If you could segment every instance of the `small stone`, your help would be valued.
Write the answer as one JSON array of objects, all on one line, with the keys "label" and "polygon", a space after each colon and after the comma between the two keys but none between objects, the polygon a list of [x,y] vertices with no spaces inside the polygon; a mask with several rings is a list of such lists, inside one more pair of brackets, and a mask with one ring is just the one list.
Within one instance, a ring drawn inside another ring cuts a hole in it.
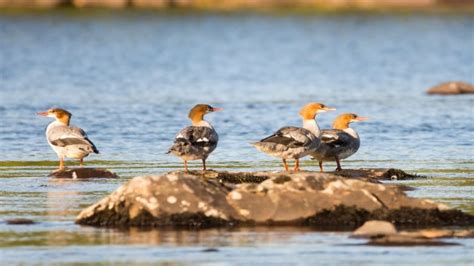
[{"label": "small stone", "polygon": [[472,229],[468,230],[465,230],[455,231],[453,234],[454,237],[463,238],[474,238],[474,230]]},{"label": "small stone", "polygon": [[220,251],[216,248],[208,248],[201,251],[202,252],[216,252]]},{"label": "small stone", "polygon": [[364,238],[380,236],[389,235],[393,235],[397,233],[397,231],[395,227],[392,223],[386,221],[372,220],[373,221],[368,221],[364,223],[361,227],[357,228],[352,234],[353,237],[360,237]]},{"label": "small stone", "polygon": [[426,92],[429,94],[449,95],[464,94],[470,94],[474,93],[474,86],[464,82],[454,81],[452,82],[448,82],[440,84],[431,88]]},{"label": "small stone", "polygon": [[438,241],[433,239],[426,239],[413,237],[409,236],[399,235],[388,235],[378,238],[372,238],[367,245],[382,246],[445,246],[460,245],[456,243]]},{"label": "small stone", "polygon": [[423,230],[419,231],[419,232],[422,237],[429,238],[439,238],[450,237],[452,236],[454,232],[450,230],[437,230],[434,229],[430,230]]},{"label": "small stone", "polygon": [[6,220],[6,223],[10,225],[28,225],[35,224],[35,222],[33,220],[24,218],[16,218],[12,219]]},{"label": "small stone", "polygon": [[118,175],[110,171],[105,169],[83,167],[85,168],[67,168],[59,170],[57,170],[49,174],[49,176],[56,178],[76,179],[97,178],[118,178]]}]

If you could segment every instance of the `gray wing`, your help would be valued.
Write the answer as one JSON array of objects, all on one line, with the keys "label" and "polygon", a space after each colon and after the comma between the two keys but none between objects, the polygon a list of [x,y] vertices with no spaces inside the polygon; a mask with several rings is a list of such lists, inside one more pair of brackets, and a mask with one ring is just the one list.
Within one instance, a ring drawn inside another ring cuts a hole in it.
[{"label": "gray wing", "polygon": [[280,144],[285,146],[289,148],[303,147],[309,145],[314,141],[316,137],[309,131],[303,128],[293,127],[283,127],[270,136],[259,141],[262,142]]},{"label": "gray wing", "polygon": [[333,129],[330,129],[326,130],[322,130],[320,138],[322,142],[323,143],[330,146],[334,148],[338,147],[349,146],[354,140],[355,139],[345,132],[341,130]]},{"label": "gray wing", "polygon": [[62,126],[57,126],[48,131],[47,136],[48,139],[51,144],[56,146],[63,147],[70,145],[85,145],[91,148],[92,152],[99,153],[96,147],[88,137],[84,130],[80,128],[76,127]]},{"label": "gray wing", "polygon": [[341,159],[344,159],[355,153],[358,149],[360,145],[360,142],[358,138],[355,138],[350,135],[342,130],[334,129],[330,129],[326,130],[323,130],[320,137],[321,143],[317,150],[311,155],[315,158],[322,161],[325,160],[333,160],[337,157]]},{"label": "gray wing", "polygon": [[218,135],[214,129],[207,127],[200,127],[190,126],[181,130],[177,135],[172,146],[168,152],[171,152],[178,155],[193,154],[202,156],[206,156],[210,153],[216,148],[218,141]]}]

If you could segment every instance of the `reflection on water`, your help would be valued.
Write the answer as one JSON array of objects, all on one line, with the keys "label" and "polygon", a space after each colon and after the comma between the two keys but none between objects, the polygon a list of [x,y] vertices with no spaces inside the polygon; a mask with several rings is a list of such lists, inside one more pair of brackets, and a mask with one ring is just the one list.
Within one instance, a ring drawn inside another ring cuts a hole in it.
[{"label": "reflection on water", "polygon": [[[186,246],[228,247],[237,246],[251,246],[257,243],[265,245],[271,244],[277,242],[283,242],[290,241],[296,235],[302,235],[313,232],[310,228],[272,227],[230,228],[196,230],[144,229],[133,228],[129,229],[97,229],[89,227],[80,227],[76,230],[39,231],[5,232],[0,233],[4,241],[1,243],[1,247],[24,246],[32,245],[37,246],[89,245],[100,245],[104,244],[113,245],[143,245]],[[51,224],[43,226],[46,228],[54,225],[59,227],[67,225],[63,223],[52,222]],[[331,233],[320,233],[323,234],[333,234]]]},{"label": "reflection on water", "polygon": [[[176,231],[156,230],[145,231],[135,230],[122,231],[107,229],[80,228],[79,234],[60,230],[56,233],[37,232],[20,234],[39,241],[27,243],[19,243],[22,248],[0,248],[0,254],[4,256],[4,262],[18,262],[17,256],[33,256],[40,259],[48,259],[48,262],[85,263],[115,262],[136,265],[144,263],[216,263],[225,265],[253,263],[265,265],[272,264],[311,264],[316,262],[324,264],[358,264],[371,265],[390,264],[403,265],[425,263],[429,265],[444,265],[451,262],[461,265],[468,265],[471,261],[465,256],[473,247],[473,242],[461,239],[455,241],[463,245],[440,248],[424,247],[387,248],[363,246],[364,240],[348,238],[348,233],[316,232],[299,228],[244,228],[233,230]],[[8,240],[18,236],[1,234],[2,238]],[[55,249],[45,249],[45,245],[51,246]]]},{"label": "reflection on water", "polygon": [[[310,16],[283,15],[279,16],[238,14],[229,16],[202,14],[172,15],[128,12],[91,16],[69,16],[63,13],[36,15],[0,15],[0,260],[4,265],[42,263],[143,264],[147,263],[172,265],[191,264],[284,264],[383,264],[472,265],[473,241],[456,239],[463,246],[443,247],[381,248],[358,246],[362,240],[348,239],[346,233],[316,232],[308,228],[251,228],[192,231],[99,229],[77,226],[73,222],[78,212],[111,192],[126,180],[136,175],[157,174],[182,167],[179,159],[165,154],[175,133],[188,122],[186,117],[189,107],[198,102],[206,102],[224,107],[225,111],[208,117],[220,135],[220,144],[208,160],[210,168],[236,170],[280,170],[279,161],[258,152],[248,143],[267,135],[282,125],[299,125],[298,109],[308,101],[320,101],[337,108],[336,112],[317,116],[321,127],[326,128],[339,112],[352,112],[371,117],[371,121],[354,125],[361,136],[362,145],[358,153],[345,162],[346,167],[396,167],[432,177],[432,179],[400,182],[418,188],[409,195],[428,198],[474,213],[473,179],[474,175],[473,96],[447,97],[428,97],[422,92],[428,87],[447,80],[462,80],[473,83],[472,66],[474,59],[472,33],[474,20],[472,16],[368,15],[343,14]],[[74,113],[72,122],[85,128],[102,153],[86,159],[86,166],[108,168],[118,173],[122,179],[106,180],[55,180],[45,176],[57,166],[56,157],[45,141],[44,130],[49,120],[37,118],[34,113],[52,106],[63,106]],[[18,217],[33,219],[37,224],[26,226],[7,225],[4,220]],[[314,162],[304,160],[302,167],[308,170],[318,169]],[[202,252],[207,248],[216,248],[218,252]]]}]

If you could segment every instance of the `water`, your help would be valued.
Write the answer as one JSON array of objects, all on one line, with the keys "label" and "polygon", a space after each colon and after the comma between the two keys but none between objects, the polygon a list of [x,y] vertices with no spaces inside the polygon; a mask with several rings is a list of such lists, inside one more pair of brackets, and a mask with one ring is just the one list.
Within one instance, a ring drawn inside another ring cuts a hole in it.
[{"label": "water", "polygon": [[[298,228],[249,228],[230,230],[178,231],[152,231],[100,229],[77,226],[72,222],[79,211],[110,193],[126,180],[136,175],[157,174],[182,167],[180,160],[165,153],[177,131],[188,124],[187,111],[196,103],[202,102],[225,108],[223,112],[207,116],[220,135],[219,146],[209,159],[210,168],[237,170],[275,170],[281,167],[277,160],[260,153],[248,144],[269,134],[281,126],[301,124],[297,114],[301,106],[310,101],[318,101],[337,108],[336,112],[318,115],[319,126],[326,129],[340,112],[352,112],[371,117],[370,122],[353,125],[362,137],[362,145],[358,153],[342,164],[346,167],[395,167],[433,177],[426,180],[403,182],[417,188],[411,195],[435,200],[474,213],[474,149],[473,96],[442,97],[425,95],[424,91],[431,86],[449,80],[463,80],[474,84],[474,18],[466,15],[374,15],[338,14],[326,15],[274,14],[230,14],[127,12],[61,12],[0,16],[0,220],[18,217],[31,218],[39,223],[29,226],[13,226],[0,222],[0,261],[7,265],[55,263],[126,264],[160,263],[181,264],[303,264],[314,261],[326,264],[473,264],[473,259],[468,254],[474,245],[471,240],[448,239],[463,245],[454,247],[380,248],[361,246],[362,240],[347,239],[348,233],[320,232]],[[45,142],[44,130],[50,120],[33,115],[52,106],[61,106],[73,112],[73,122],[86,130],[101,152],[86,159],[87,165],[106,167],[120,174],[121,180],[60,181],[45,177],[57,164],[55,155]],[[305,159],[304,169],[317,170],[313,162]],[[219,252],[202,252],[209,247],[217,248]]]}]

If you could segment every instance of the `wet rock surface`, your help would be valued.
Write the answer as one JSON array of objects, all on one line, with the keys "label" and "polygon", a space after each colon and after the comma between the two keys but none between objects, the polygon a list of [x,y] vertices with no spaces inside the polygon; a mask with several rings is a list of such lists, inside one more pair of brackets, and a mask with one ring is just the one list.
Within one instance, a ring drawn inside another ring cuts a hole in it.
[{"label": "wet rock surface", "polygon": [[464,82],[455,81],[451,82],[448,82],[440,84],[431,88],[427,90],[427,94],[451,95],[464,94],[470,94],[474,93],[474,86]]},{"label": "wet rock surface", "polygon": [[385,169],[382,168],[378,169],[361,169],[346,169],[339,171],[333,173],[339,176],[353,178],[357,178],[368,181],[372,182],[376,182],[380,180],[393,180],[391,181],[402,180],[425,179],[428,177],[422,175],[412,174],[406,172],[402,170],[393,168]]},{"label": "wet rock surface", "polygon": [[[76,219],[77,224],[117,227],[139,226],[148,227],[177,227],[200,228],[222,226],[253,225],[291,225],[310,226],[323,229],[338,229],[351,230],[370,220],[381,220],[390,221],[401,227],[417,227],[455,225],[474,225],[474,217],[457,210],[450,210],[447,206],[423,199],[410,198],[397,186],[374,183],[360,178],[349,178],[327,173],[308,172],[290,173],[273,173],[267,172],[237,173],[208,171],[204,173],[199,172],[185,173],[178,171],[156,176],[145,176],[133,178],[104,199],[82,211]],[[245,178],[254,182],[236,182]]]},{"label": "wet rock surface", "polygon": [[74,179],[100,178],[118,178],[118,175],[106,169],[94,168],[66,168],[64,169],[55,171],[49,174],[49,176],[57,178]]}]

